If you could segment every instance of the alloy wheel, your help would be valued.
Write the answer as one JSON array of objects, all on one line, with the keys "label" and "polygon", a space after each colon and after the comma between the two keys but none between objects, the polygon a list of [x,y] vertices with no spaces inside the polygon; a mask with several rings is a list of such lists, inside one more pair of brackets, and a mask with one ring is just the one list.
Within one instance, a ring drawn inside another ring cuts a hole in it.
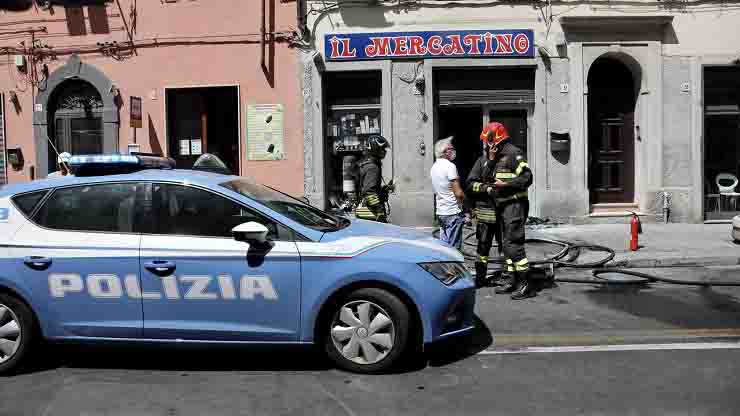
[{"label": "alloy wheel", "polygon": [[3,304],[0,304],[0,364],[12,358],[17,351],[21,343],[21,338],[22,334],[18,318],[12,310]]},{"label": "alloy wheel", "polygon": [[342,306],[336,314],[331,325],[331,337],[335,347],[344,358],[358,364],[374,364],[384,359],[392,349],[394,345],[395,326],[390,316],[385,310],[375,303],[363,300],[350,302]]}]

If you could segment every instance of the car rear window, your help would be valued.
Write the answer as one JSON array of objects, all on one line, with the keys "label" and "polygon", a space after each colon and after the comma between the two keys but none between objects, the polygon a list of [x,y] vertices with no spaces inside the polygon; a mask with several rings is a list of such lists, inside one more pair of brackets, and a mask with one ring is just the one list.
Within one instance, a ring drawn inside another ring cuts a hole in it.
[{"label": "car rear window", "polygon": [[135,198],[137,190],[146,186],[134,183],[116,183],[114,184],[105,184],[89,185],[58,189],[50,196],[34,216],[34,222],[46,228],[67,231],[88,231],[126,233],[137,232],[136,225],[138,223],[136,215]]},{"label": "car rear window", "polygon": [[12,198],[12,199],[16,206],[26,217],[30,217],[39,203],[44,197],[48,192],[48,190],[39,191],[18,195]]}]

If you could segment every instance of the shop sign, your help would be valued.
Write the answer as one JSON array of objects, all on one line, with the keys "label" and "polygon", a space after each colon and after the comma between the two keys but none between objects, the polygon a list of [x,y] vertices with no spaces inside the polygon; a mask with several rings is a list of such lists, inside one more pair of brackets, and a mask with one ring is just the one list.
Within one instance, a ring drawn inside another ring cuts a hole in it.
[{"label": "shop sign", "polygon": [[401,58],[469,58],[480,57],[491,58],[534,57],[534,34],[532,30],[477,30],[471,31],[398,32],[390,33],[365,33],[325,34],[325,58],[330,61],[344,61]]}]

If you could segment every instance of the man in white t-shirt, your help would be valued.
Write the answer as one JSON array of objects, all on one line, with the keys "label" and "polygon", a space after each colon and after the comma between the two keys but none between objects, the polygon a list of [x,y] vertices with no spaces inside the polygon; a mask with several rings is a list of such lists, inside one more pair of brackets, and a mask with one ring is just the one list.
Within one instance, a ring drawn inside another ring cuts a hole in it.
[{"label": "man in white t-shirt", "polygon": [[436,213],[440,226],[440,240],[460,250],[462,245],[462,232],[465,221],[462,209],[463,202],[465,197],[459,179],[457,168],[451,161],[455,159],[456,153],[452,143],[452,137],[448,137],[435,143],[435,154],[436,160],[430,172],[434,191],[436,195]]}]

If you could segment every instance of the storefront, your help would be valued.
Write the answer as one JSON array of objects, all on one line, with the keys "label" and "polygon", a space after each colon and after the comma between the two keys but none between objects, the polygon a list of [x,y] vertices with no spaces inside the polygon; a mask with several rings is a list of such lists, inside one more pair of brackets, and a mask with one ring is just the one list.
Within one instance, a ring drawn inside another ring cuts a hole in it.
[{"label": "storefront", "polygon": [[[331,33],[325,35],[325,50],[312,85],[314,97],[320,96],[324,98],[310,115],[315,120],[313,162],[315,175],[307,175],[307,194],[317,204],[328,208],[354,191],[351,165],[361,157],[363,141],[372,134],[380,134],[391,140],[391,149],[383,163],[383,175],[386,181],[394,180],[397,190],[390,200],[392,222],[407,225],[428,225],[434,222],[434,200],[428,173],[434,161],[433,148],[435,140],[453,136],[458,156],[455,162],[464,181],[483,149],[479,137],[483,125],[491,120],[504,121],[516,144],[528,153],[540,146],[534,139],[543,133],[534,133],[542,124],[536,121],[543,118],[544,106],[536,102],[537,73],[542,70],[535,57],[532,30],[462,30],[464,31],[376,33]],[[537,160],[532,160],[529,165],[537,166]],[[536,198],[533,186],[531,198]]]},{"label": "storefront", "polygon": [[[573,223],[603,223],[626,222],[633,211],[645,221],[697,222],[728,219],[739,212],[740,189],[734,182],[738,175],[738,71],[740,62],[733,33],[740,12],[729,10],[719,18],[698,9],[691,16],[637,4],[629,7],[634,13],[618,14],[585,6],[550,6],[537,10],[521,4],[505,8],[462,2],[441,5],[421,4],[409,10],[395,4],[322,6],[309,0],[313,12],[308,23],[314,31],[314,51],[303,54],[305,194],[316,204],[327,208],[351,186],[342,174],[358,154],[355,147],[365,135],[378,131],[390,140],[392,149],[383,164],[383,175],[398,186],[390,201],[392,223],[427,226],[434,224],[434,197],[428,175],[434,160],[434,141],[453,135],[457,153],[456,165],[464,180],[482,149],[478,137],[482,125],[492,119],[504,122],[518,145],[526,152],[535,180],[529,191],[531,216]],[[342,107],[340,94],[358,95],[351,107]],[[349,127],[349,140],[334,136],[346,134],[341,126]]]}]

